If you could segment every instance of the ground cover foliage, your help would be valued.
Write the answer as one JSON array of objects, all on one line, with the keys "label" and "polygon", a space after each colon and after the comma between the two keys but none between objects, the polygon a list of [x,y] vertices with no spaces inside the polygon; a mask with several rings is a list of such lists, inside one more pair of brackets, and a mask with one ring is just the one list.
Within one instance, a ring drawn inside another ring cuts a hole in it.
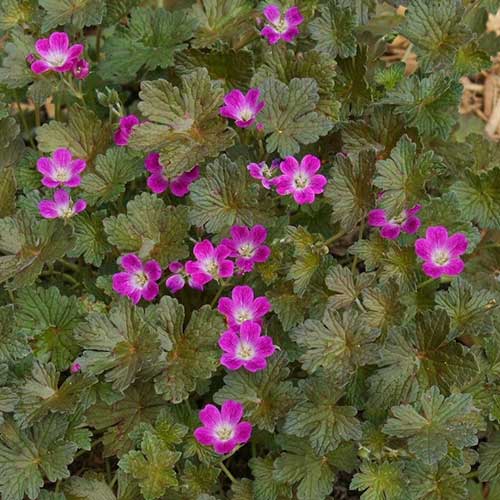
[{"label": "ground cover foliage", "polygon": [[[499,146],[471,129],[458,112],[462,89],[459,78],[487,69],[500,47],[500,39],[485,30],[486,20],[500,8],[499,0],[420,0],[379,2],[375,0],[301,0],[276,3],[245,0],[150,1],[132,0],[1,0],[0,11],[0,497],[5,500],[216,500],[321,500],[325,499],[408,500],[500,498],[500,173]],[[389,63],[383,56],[395,36],[404,36],[410,44],[402,61]],[[410,75],[404,62],[415,53],[418,66]]]}]

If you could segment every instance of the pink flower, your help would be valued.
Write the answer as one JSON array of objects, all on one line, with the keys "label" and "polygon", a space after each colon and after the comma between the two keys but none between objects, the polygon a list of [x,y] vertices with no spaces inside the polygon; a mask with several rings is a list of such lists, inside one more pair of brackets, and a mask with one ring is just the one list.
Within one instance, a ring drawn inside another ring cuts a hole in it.
[{"label": "pink flower", "polygon": [[272,25],[267,25],[262,29],[261,34],[268,40],[269,44],[274,45],[280,40],[287,42],[293,41],[298,35],[300,33],[298,27],[304,20],[299,8],[295,6],[288,9],[282,18],[279,7],[275,5],[270,5],[264,8],[263,13],[266,18]]},{"label": "pink flower", "polygon": [[203,286],[196,285],[194,284],[191,276],[186,272],[183,264],[178,261],[174,261],[169,264],[168,268],[173,274],[167,279],[165,284],[170,290],[174,294],[181,290],[185,286],[186,280],[190,287],[195,289],[202,290]]},{"label": "pink flower", "polygon": [[368,224],[375,227],[381,227],[380,235],[384,238],[389,239],[397,239],[402,231],[408,234],[415,234],[421,226],[421,222],[419,218],[414,215],[421,210],[421,206],[417,204],[412,209],[406,209],[397,217],[390,219],[387,218],[386,211],[383,209],[375,209],[370,211],[368,215]]},{"label": "pink flower", "polygon": [[224,117],[234,119],[237,126],[241,128],[246,128],[254,123],[257,115],[264,107],[265,105],[264,101],[259,101],[260,91],[258,88],[250,88],[245,96],[240,90],[231,90],[224,98],[225,105],[220,108],[220,114]]},{"label": "pink flower", "polygon": [[61,218],[68,219],[81,212],[87,207],[86,200],[80,199],[73,203],[69,194],[69,193],[62,189],[54,191],[54,200],[42,200],[38,205],[41,216],[48,219]]},{"label": "pink flower", "polygon": [[300,205],[313,203],[315,199],[315,195],[322,193],[328,180],[323,176],[315,173],[321,168],[321,161],[315,156],[308,154],[301,160],[300,165],[296,159],[292,156],[288,156],[280,165],[280,169],[283,175],[276,178],[275,184],[278,195],[285,195],[292,194],[295,201]]},{"label": "pink flower", "polygon": [[246,167],[252,177],[255,179],[260,180],[262,184],[265,189],[270,189],[274,185],[275,181],[273,176],[279,166],[280,160],[274,160],[269,167],[265,162],[255,163],[251,163]]},{"label": "pink flower", "polygon": [[75,78],[79,80],[84,80],[89,74],[90,70],[90,66],[88,62],[84,59],[80,59],[75,62],[75,63],[72,69],[72,73]]},{"label": "pink flower", "polygon": [[261,327],[258,323],[247,321],[241,325],[239,336],[234,330],[229,330],[223,333],[219,340],[219,346],[225,352],[220,359],[221,364],[230,370],[237,370],[243,366],[247,371],[254,372],[265,369],[267,365],[266,358],[270,356],[276,351],[271,337],[267,336],[261,336]]},{"label": "pink flower", "polygon": [[70,368],[70,372],[74,374],[79,372],[81,369],[81,365],[78,363],[76,362],[72,364]]},{"label": "pink flower", "polygon": [[468,245],[467,237],[461,233],[457,233],[449,237],[447,229],[442,226],[427,227],[426,237],[417,239],[415,243],[415,250],[417,255],[425,261],[421,268],[426,275],[432,278],[438,278],[444,275],[453,276],[459,275],[464,270],[464,262],[458,257],[466,252]]},{"label": "pink flower", "polygon": [[170,189],[173,195],[177,197],[182,197],[189,193],[191,183],[200,178],[200,170],[199,166],[196,166],[191,170],[169,180],[164,173],[164,168],[159,159],[160,155],[157,153],[150,153],[145,160],[145,167],[151,174],[147,180],[147,184],[151,191],[157,194],[163,193],[168,187],[170,184]]},{"label": "pink flower", "polygon": [[51,158],[45,157],[39,158],[37,162],[37,169],[43,176],[41,183],[48,188],[55,188],[60,186],[64,186],[72,188],[80,185],[81,181],[80,173],[84,171],[86,167],[86,162],[81,159],[77,159],[73,160],[71,152],[65,148],[60,148],[54,151]]},{"label": "pink flower", "polygon": [[232,400],[228,400],[222,404],[220,412],[215,405],[207,404],[199,413],[199,417],[204,427],[199,427],[194,431],[194,435],[197,441],[203,445],[208,446],[212,446],[217,454],[226,454],[232,452],[236,446],[243,444],[249,441],[252,431],[252,425],[248,422],[240,422],[243,416],[244,409],[242,404]]},{"label": "pink flower", "polygon": [[221,243],[231,250],[230,256],[237,259],[236,264],[243,273],[252,271],[255,263],[261,263],[266,261],[269,257],[271,252],[269,247],[263,244],[267,236],[267,231],[265,227],[261,225],[255,225],[250,229],[245,226],[233,226],[230,231],[231,235],[231,239],[224,239]]},{"label": "pink flower", "polygon": [[39,39],[35,44],[35,48],[42,58],[32,63],[31,68],[34,73],[39,74],[49,71],[62,72],[70,71],[82,53],[84,48],[82,44],[69,45],[69,38],[67,34],[63,32],[54,32],[47,38]]},{"label": "pink flower", "polygon": [[234,272],[234,263],[227,259],[230,253],[230,249],[223,245],[219,245],[216,249],[209,240],[203,240],[195,245],[193,251],[197,261],[187,261],[185,265],[185,271],[191,276],[193,288],[198,288],[202,287],[207,283],[214,279],[230,278]]},{"label": "pink flower", "polygon": [[117,146],[127,146],[131,135],[134,128],[140,124],[138,117],[132,114],[125,116],[120,118],[118,130],[115,131],[114,136],[114,141]]},{"label": "pink flower", "polygon": [[144,263],[134,254],[128,254],[121,257],[120,264],[124,271],[114,274],[112,279],[113,285],[113,289],[120,295],[129,297],[135,305],[140,301],[141,297],[148,301],[152,301],[159,294],[159,287],[156,281],[160,279],[162,272],[161,268],[158,262],[153,260]]},{"label": "pink flower", "polygon": [[257,322],[261,325],[263,317],[271,310],[271,304],[265,296],[254,298],[254,293],[251,287],[244,285],[234,287],[232,291],[232,298],[223,297],[219,300],[218,307],[218,311],[225,316],[230,328],[237,330],[241,325],[247,321]]}]

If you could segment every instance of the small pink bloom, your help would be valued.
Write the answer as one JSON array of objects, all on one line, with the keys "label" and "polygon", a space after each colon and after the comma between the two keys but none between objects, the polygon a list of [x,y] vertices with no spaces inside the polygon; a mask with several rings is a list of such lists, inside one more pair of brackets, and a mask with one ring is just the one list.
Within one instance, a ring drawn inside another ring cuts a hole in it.
[{"label": "small pink bloom", "polygon": [[247,167],[251,177],[255,179],[260,180],[262,184],[265,189],[270,189],[274,185],[275,181],[274,174],[277,171],[280,161],[274,160],[273,161],[270,167],[265,162],[255,163],[250,163]]},{"label": "small pink bloom", "polygon": [[264,107],[265,105],[264,101],[259,101],[260,91],[258,88],[250,88],[246,95],[239,90],[231,90],[224,98],[225,105],[220,108],[220,114],[224,117],[234,119],[237,126],[241,128],[246,128],[254,123],[257,115]]},{"label": "small pink bloom", "polygon": [[117,146],[127,146],[131,135],[134,128],[140,124],[138,117],[132,114],[125,116],[120,118],[119,124],[119,128],[115,131],[114,136],[114,141]]},{"label": "small pink bloom", "polygon": [[90,70],[90,66],[88,62],[84,59],[78,59],[80,60],[76,61],[72,69],[72,73],[75,78],[79,80],[84,80],[89,74]]},{"label": "small pink bloom", "polygon": [[36,61],[36,56],[32,53],[31,53],[27,55],[26,58],[27,63],[31,65],[33,63]]},{"label": "small pink bloom", "polygon": [[217,454],[226,454],[232,452],[236,446],[244,444],[248,442],[251,436],[252,430],[252,425],[248,422],[240,422],[243,416],[244,409],[242,404],[232,400],[227,400],[222,405],[220,412],[216,406],[208,403],[199,413],[199,417],[204,427],[199,427],[194,431],[194,435],[197,441],[203,445],[208,446],[212,446]]},{"label": "small pink bloom", "polygon": [[225,316],[229,327],[236,330],[247,321],[257,322],[261,325],[263,317],[271,310],[271,305],[268,299],[264,296],[258,297],[254,299],[254,293],[251,287],[245,285],[234,287],[232,291],[232,298],[223,297],[219,300],[218,307],[218,311]]},{"label": "small pink bloom", "polygon": [[270,5],[264,8],[263,13],[270,24],[267,25],[262,29],[261,34],[268,40],[269,44],[274,45],[280,40],[287,42],[293,41],[300,33],[298,27],[304,20],[299,8],[295,6],[288,9],[283,17],[279,8],[277,5]]},{"label": "small pink bloom", "polygon": [[54,200],[42,200],[38,205],[41,216],[48,219],[61,218],[68,219],[81,212],[85,209],[87,205],[84,199],[80,199],[73,203],[69,194],[69,193],[61,189],[54,191]]},{"label": "small pink bloom", "polygon": [[126,254],[120,258],[120,264],[124,271],[114,274],[112,279],[113,283],[113,289],[120,295],[129,297],[135,305],[140,301],[141,297],[148,301],[152,301],[159,294],[159,285],[155,282],[160,279],[162,272],[160,265],[157,261],[151,260],[144,263],[134,254]]},{"label": "small pink bloom", "polygon": [[193,252],[197,260],[195,261],[187,261],[185,265],[185,270],[191,277],[193,289],[202,287],[207,283],[214,279],[216,280],[231,277],[234,272],[234,266],[233,262],[227,259],[231,251],[224,245],[220,245],[215,248],[209,240],[203,240],[194,246]]},{"label": "small pink bloom", "polygon": [[388,219],[385,209],[375,209],[370,211],[368,215],[368,224],[375,227],[381,227],[380,235],[384,238],[389,239],[397,239],[402,231],[408,234],[415,234],[421,226],[421,221],[415,214],[421,210],[421,206],[417,204],[412,209],[406,209],[397,217]]},{"label": "small pink bloom", "polygon": [[79,58],[83,51],[83,45],[77,44],[70,46],[69,42],[69,38],[67,34],[63,32],[54,32],[47,38],[39,39],[35,44],[36,51],[43,59],[35,61],[31,64],[31,68],[34,73],[39,74],[49,71],[62,72],[70,71],[75,63]]},{"label": "small pink bloom", "polygon": [[295,201],[300,205],[313,203],[317,194],[321,194],[324,190],[327,180],[323,175],[315,174],[321,167],[321,161],[315,156],[308,154],[301,161],[299,165],[298,161],[292,156],[288,156],[280,165],[280,169],[283,175],[276,178],[275,184],[277,193],[282,196],[292,194]]},{"label": "small pink bloom", "polygon": [[267,336],[261,336],[261,327],[258,323],[247,321],[241,325],[239,335],[234,330],[229,330],[223,333],[219,340],[219,346],[225,352],[220,359],[221,364],[230,370],[237,370],[242,367],[251,372],[255,372],[265,369],[267,365],[266,358],[272,355],[276,351],[271,337]]},{"label": "small pink bloom", "polygon": [[442,226],[427,227],[426,237],[417,239],[415,243],[415,249],[417,256],[425,261],[421,268],[426,275],[432,278],[438,278],[444,275],[453,276],[459,275],[464,270],[464,263],[459,257],[466,252],[468,245],[467,237],[461,233],[457,233],[449,237],[447,229]]},{"label": "small pink bloom", "polygon": [[146,170],[152,174],[147,180],[147,186],[156,194],[164,193],[170,185],[170,189],[173,195],[177,197],[182,197],[188,194],[192,183],[199,179],[200,175],[200,170],[199,166],[196,166],[191,170],[173,178],[169,181],[164,172],[164,167],[160,161],[160,155],[157,153],[150,153],[145,159],[145,164]]},{"label": "small pink bloom", "polygon": [[54,188],[64,186],[72,188],[80,185],[81,181],[80,173],[84,171],[86,167],[86,162],[81,159],[73,159],[71,152],[65,148],[59,148],[53,152],[52,157],[42,157],[37,160],[37,169],[43,176],[41,183],[48,188]]},{"label": "small pink bloom", "polygon": [[70,368],[70,372],[74,374],[80,372],[81,368],[81,366],[80,364],[75,362],[75,363],[72,364]]},{"label": "small pink bloom", "polygon": [[230,257],[237,258],[236,264],[240,270],[244,273],[252,271],[255,263],[260,263],[264,262],[269,258],[271,251],[269,247],[263,244],[267,236],[267,231],[265,227],[261,225],[256,225],[250,229],[245,226],[233,226],[230,231],[231,235],[231,239],[223,239],[222,244],[228,247],[231,251]]},{"label": "small pink bloom", "polygon": [[170,290],[174,294],[183,289],[186,283],[187,282],[190,287],[195,289],[202,290],[204,286],[198,286],[194,284],[192,278],[186,271],[183,264],[178,261],[174,261],[169,264],[168,268],[173,274],[167,279],[165,284]]}]

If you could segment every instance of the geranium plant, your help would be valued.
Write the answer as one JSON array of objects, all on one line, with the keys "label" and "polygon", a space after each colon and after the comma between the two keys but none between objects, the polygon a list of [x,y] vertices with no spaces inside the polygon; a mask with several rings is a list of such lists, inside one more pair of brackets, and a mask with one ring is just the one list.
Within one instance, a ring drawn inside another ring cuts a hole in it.
[{"label": "geranium plant", "polygon": [[495,22],[500,3],[494,0],[295,0],[2,0],[0,6],[0,493],[2,500],[314,500],[337,499],[390,500],[500,499],[500,150],[468,116],[459,114],[463,78],[487,71],[500,48],[500,39],[485,24]]}]

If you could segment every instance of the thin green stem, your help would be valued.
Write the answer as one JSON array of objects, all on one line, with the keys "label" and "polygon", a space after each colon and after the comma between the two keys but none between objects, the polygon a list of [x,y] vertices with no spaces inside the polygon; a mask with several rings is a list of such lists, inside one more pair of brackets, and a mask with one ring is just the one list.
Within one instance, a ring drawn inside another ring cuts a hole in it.
[{"label": "thin green stem", "polygon": [[229,284],[230,283],[226,282],[223,281],[216,294],[210,304],[210,307],[213,308],[222,294],[224,290]]},{"label": "thin green stem", "polygon": [[80,268],[75,264],[65,261],[67,260],[62,259],[58,259],[56,260],[67,268],[75,272],[78,272]]},{"label": "thin green stem", "polygon": [[37,102],[34,102],[35,112],[35,124],[37,128],[40,127],[41,123],[40,111],[40,107]]},{"label": "thin green stem", "polygon": [[420,289],[428,285],[429,284],[434,282],[435,280],[434,278],[430,278],[422,282],[417,285],[417,289]]},{"label": "thin green stem", "polygon": [[95,53],[96,62],[99,62],[100,60],[101,40],[102,34],[102,30],[100,26],[98,26],[96,32],[96,44],[95,48],[96,54]]},{"label": "thin green stem", "polygon": [[343,237],[346,233],[344,230],[341,230],[327,239],[324,243],[325,246],[328,246],[339,239]]},{"label": "thin green stem", "polygon": [[[351,269],[351,271],[354,275],[355,270],[356,271],[358,259],[357,255],[355,255],[353,261]],[[362,239],[363,234],[364,230],[364,221],[362,221],[360,225],[359,233],[358,237],[358,241]]]},{"label": "thin green stem", "polygon": [[221,460],[220,464],[219,464],[221,469],[225,474],[231,481],[232,483],[236,483],[237,481],[230,471],[227,468]]},{"label": "thin green stem", "polygon": [[16,104],[16,105],[21,122],[25,131],[28,136],[29,141],[31,145],[35,150],[36,148],[35,144],[31,135],[31,130],[28,125],[26,118],[26,117],[19,101],[17,92],[15,92]]}]

